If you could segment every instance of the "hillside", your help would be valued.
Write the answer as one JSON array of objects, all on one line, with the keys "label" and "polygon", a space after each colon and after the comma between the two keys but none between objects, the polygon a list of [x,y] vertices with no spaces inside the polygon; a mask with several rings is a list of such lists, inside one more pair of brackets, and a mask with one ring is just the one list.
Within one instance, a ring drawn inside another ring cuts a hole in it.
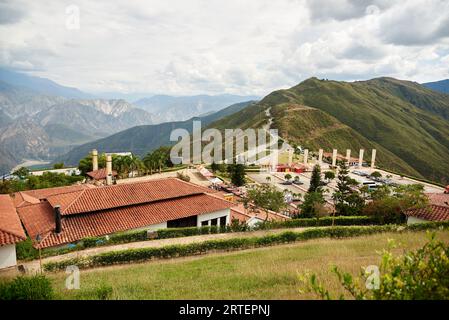
[{"label": "hillside", "polygon": [[147,98],[140,99],[132,104],[154,114],[155,118],[156,118],[155,123],[179,121],[187,120],[193,117],[202,116],[216,112],[228,106],[245,101],[255,100],[259,99],[254,96],[244,96],[225,94],[220,95],[177,96],[157,95]]},{"label": "hillside", "polygon": [[437,82],[424,83],[423,86],[424,86],[435,91],[441,92],[442,93],[449,94],[449,79],[445,79],[447,80],[435,81]]},{"label": "hillside", "polygon": [[[0,166],[3,171],[7,171],[25,159],[52,159],[57,156],[64,154],[77,145],[92,141],[135,126],[154,123],[154,117],[146,111],[135,107],[123,100],[109,100],[97,99],[93,100],[81,99],[69,99],[65,97],[46,95],[26,87],[14,85],[0,81],[0,146],[3,151],[3,155],[0,159]],[[0,77],[6,74],[0,72]],[[15,156],[7,156],[11,154]]]},{"label": "hillside", "polygon": [[85,99],[94,97],[91,95],[83,92],[77,89],[61,85],[55,82],[48,79],[37,77],[32,76],[22,73],[16,72],[2,68],[0,68],[0,80],[14,86],[17,86],[31,90],[37,93],[48,95],[65,97],[66,98],[83,98]]},{"label": "hillside", "polygon": [[[236,128],[259,127],[268,120],[264,111],[269,108],[274,112],[274,126],[280,129],[281,137],[287,138],[290,143],[309,144],[311,148],[323,147],[330,149],[333,145],[341,150],[350,148],[355,151],[361,148],[370,149],[375,146],[378,150],[377,163],[385,168],[445,183],[449,181],[449,122],[447,118],[449,107],[449,97],[445,95],[425,88],[415,83],[388,78],[382,78],[352,83],[320,80],[311,78],[287,90],[279,90],[268,95],[257,104],[210,125],[219,128]],[[322,112],[313,112],[309,109],[297,108],[297,105],[311,107]],[[309,122],[306,117],[312,117]]]},{"label": "hillside", "polygon": [[120,152],[129,151],[141,156],[156,148],[163,145],[167,145],[171,144],[169,137],[172,130],[180,128],[185,129],[191,132],[192,128],[192,124],[194,120],[201,120],[203,128],[212,122],[237,112],[254,103],[253,101],[235,104],[228,107],[213,114],[202,117],[193,118],[186,121],[170,122],[154,125],[147,125],[134,127],[120,132],[105,138],[90,142],[77,147],[54,161],[58,162],[61,161],[67,164],[73,165],[77,165],[80,159],[86,156],[92,149],[96,149],[100,152]]}]

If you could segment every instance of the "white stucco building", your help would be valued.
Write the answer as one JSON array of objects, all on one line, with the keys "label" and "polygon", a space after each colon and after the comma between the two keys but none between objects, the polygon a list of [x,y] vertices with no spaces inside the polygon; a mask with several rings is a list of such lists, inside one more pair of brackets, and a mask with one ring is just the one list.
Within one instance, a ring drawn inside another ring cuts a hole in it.
[{"label": "white stucco building", "polygon": [[0,269],[15,267],[17,263],[16,252],[16,243],[25,240],[26,236],[21,224],[20,220],[17,214],[12,200],[9,195],[0,195]]}]

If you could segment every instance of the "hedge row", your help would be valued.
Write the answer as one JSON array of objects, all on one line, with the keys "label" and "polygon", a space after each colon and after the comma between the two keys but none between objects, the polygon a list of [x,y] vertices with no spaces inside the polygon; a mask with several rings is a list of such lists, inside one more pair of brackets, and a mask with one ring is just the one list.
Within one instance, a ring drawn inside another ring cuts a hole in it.
[{"label": "hedge row", "polygon": [[355,226],[378,225],[380,224],[378,220],[374,217],[362,216],[338,216],[336,217],[323,217],[318,219],[314,218],[290,219],[292,220],[267,222],[261,224],[256,228],[263,230],[285,228],[310,227],[327,226]]},{"label": "hedge row", "polygon": [[[341,216],[336,218],[329,217],[325,217],[318,219],[313,218],[299,219],[293,219],[284,221],[268,222],[262,223],[253,229],[261,230],[304,227],[331,226],[331,225],[340,226],[374,225],[379,224],[377,220],[371,217],[361,216]],[[74,246],[54,249],[51,248],[42,250],[42,256],[45,257],[60,255],[89,248],[108,245],[144,241],[149,240],[146,229],[139,231],[134,231],[119,233],[105,237],[107,236],[85,238]],[[248,226],[240,224],[233,224],[230,226],[204,226],[199,228],[195,227],[162,229],[157,231],[155,239],[163,239],[185,237],[199,235],[234,232],[243,232],[249,230]],[[19,243],[17,247],[17,256],[19,260],[32,260],[38,258],[38,250],[32,247],[32,242],[30,240]]]},{"label": "hedge row", "polygon": [[319,238],[341,238],[368,235],[377,233],[388,232],[396,232],[422,230],[428,230],[440,228],[449,228],[449,222],[431,223],[408,227],[395,225],[373,226],[358,226],[354,227],[342,226],[330,228],[320,228],[308,229],[302,232],[293,232],[289,231],[278,234],[259,237],[237,238],[222,240],[216,240],[180,245],[174,245],[157,248],[153,248],[131,249],[119,251],[112,251],[85,258],[77,258],[59,262],[51,262],[44,265],[44,270],[49,271],[62,270],[71,265],[76,265],[80,268],[84,268],[117,264],[146,261],[154,259],[163,259],[198,255],[213,251],[229,251],[268,246],[280,244]]}]

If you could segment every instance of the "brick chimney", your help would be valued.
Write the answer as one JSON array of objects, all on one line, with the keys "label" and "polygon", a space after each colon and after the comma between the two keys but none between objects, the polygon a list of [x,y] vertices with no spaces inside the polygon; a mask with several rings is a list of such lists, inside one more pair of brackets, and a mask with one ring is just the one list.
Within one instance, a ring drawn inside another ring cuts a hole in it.
[{"label": "brick chimney", "polygon": [[112,185],[112,157],[111,155],[107,155],[106,160],[106,185]]},{"label": "brick chimney", "polygon": [[93,149],[92,152],[92,170],[94,171],[98,170],[98,151],[95,149]]},{"label": "brick chimney", "polygon": [[57,234],[61,233],[62,229],[61,217],[60,206],[61,205],[57,205],[54,207],[55,225],[55,231]]}]

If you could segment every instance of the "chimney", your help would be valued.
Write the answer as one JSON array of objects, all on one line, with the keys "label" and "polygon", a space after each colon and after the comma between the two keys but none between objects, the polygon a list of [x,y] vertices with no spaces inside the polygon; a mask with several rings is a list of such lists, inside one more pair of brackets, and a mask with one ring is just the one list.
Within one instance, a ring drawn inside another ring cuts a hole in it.
[{"label": "chimney", "polygon": [[92,152],[92,170],[94,171],[98,170],[98,151],[95,149],[93,149]]},{"label": "chimney", "polygon": [[54,208],[55,220],[55,231],[57,234],[61,233],[62,229],[61,218],[60,205],[56,205]]},{"label": "chimney", "polygon": [[107,155],[106,160],[106,185],[112,185],[112,159],[111,155]]}]

